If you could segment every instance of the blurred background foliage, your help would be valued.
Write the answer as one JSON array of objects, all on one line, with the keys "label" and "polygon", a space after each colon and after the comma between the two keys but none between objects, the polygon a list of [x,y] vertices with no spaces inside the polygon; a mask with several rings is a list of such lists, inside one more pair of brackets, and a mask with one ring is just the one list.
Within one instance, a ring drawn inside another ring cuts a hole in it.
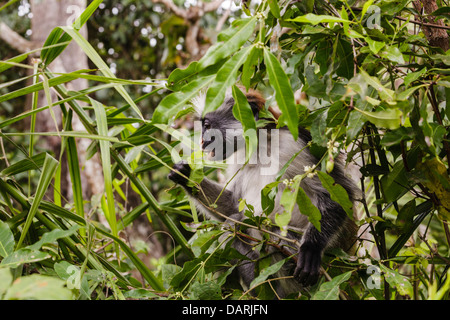
[{"label": "blurred background foliage", "polygon": [[[220,246],[221,225],[210,221],[198,223],[196,213],[180,188],[175,188],[166,178],[173,163],[169,153],[174,144],[170,128],[189,128],[190,120],[184,107],[189,99],[211,83],[222,92],[239,77],[246,86],[261,90],[269,99],[267,105],[277,102],[276,92],[295,97],[295,103],[284,110],[298,112],[289,125],[295,132],[295,122],[311,130],[313,147],[324,172],[332,167],[337,153],[345,151],[363,195],[358,207],[362,252],[357,258],[338,251],[326,258],[327,276],[317,287],[294,298],[391,299],[448,299],[450,284],[448,273],[450,234],[448,225],[450,184],[448,177],[450,98],[448,35],[449,7],[446,0],[292,1],[107,1],[93,0],[85,12],[88,43],[77,29],[65,29],[90,58],[79,75],[46,63],[59,48],[55,47],[40,55],[44,63],[35,63],[40,54],[0,65],[0,111],[1,139],[0,214],[0,298],[18,298],[23,289],[14,279],[37,285],[51,278],[48,292],[31,292],[27,298],[51,297],[88,299],[157,298],[250,298],[236,282],[222,287],[233,270],[230,258],[241,258],[228,246]],[[0,2],[0,37],[8,35],[5,25],[24,41],[25,50],[18,50],[21,41],[0,41],[0,59],[4,62],[45,44],[59,44],[61,34],[54,23],[36,45],[33,32],[33,0]],[[259,298],[274,298],[268,278],[277,271],[268,259],[261,259],[257,286]],[[241,71],[225,63],[245,50],[252,50]],[[51,101],[55,111],[37,120],[28,111],[45,105]],[[384,276],[376,286],[369,286],[371,266]],[[33,66],[41,77],[39,90],[31,84]],[[52,84],[52,97],[45,86],[56,78],[65,81],[63,86]],[[71,79],[87,81],[79,88],[67,88]],[[426,23],[441,32],[441,39],[429,33]],[[71,54],[69,62],[81,61],[85,54]],[[284,79],[285,86],[275,86],[273,74]],[[101,186],[100,193],[92,189],[89,178]],[[49,133],[33,140],[30,131]],[[249,222],[258,225],[258,218],[248,214]],[[90,134],[89,144],[82,145],[84,134]],[[218,41],[217,50],[206,51]],[[372,4],[381,11],[368,11]],[[114,193],[114,201],[103,193]],[[48,121],[45,128],[34,128]],[[232,81],[223,86],[223,78]],[[87,165],[92,159],[93,171]]]}]

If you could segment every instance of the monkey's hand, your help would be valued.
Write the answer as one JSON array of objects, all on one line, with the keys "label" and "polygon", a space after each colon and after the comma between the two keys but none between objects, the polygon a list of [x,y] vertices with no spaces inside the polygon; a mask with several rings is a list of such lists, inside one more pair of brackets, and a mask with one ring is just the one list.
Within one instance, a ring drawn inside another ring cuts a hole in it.
[{"label": "monkey's hand", "polygon": [[188,163],[184,161],[181,161],[173,166],[173,169],[177,171],[171,171],[168,176],[168,178],[174,182],[183,186],[185,186],[186,185],[188,180],[187,179],[190,175],[191,169]]},{"label": "monkey's hand", "polygon": [[305,286],[310,286],[315,284],[319,278],[322,256],[322,251],[316,247],[318,246],[312,243],[306,242],[301,245],[297,259],[297,264],[296,268],[294,272],[294,278],[301,284]]}]

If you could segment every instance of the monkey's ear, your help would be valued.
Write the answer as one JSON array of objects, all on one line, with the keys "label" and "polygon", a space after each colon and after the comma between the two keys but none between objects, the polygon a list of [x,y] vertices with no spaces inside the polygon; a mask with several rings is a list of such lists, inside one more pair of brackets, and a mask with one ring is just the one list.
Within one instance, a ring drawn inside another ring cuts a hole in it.
[{"label": "monkey's ear", "polygon": [[[254,90],[250,90],[250,91],[246,93],[246,96],[250,105],[256,120],[258,120],[258,115],[260,110],[264,110],[265,106],[265,100],[260,93]],[[281,113],[278,109],[278,108],[270,106],[267,110],[277,119],[280,117]]]},{"label": "monkey's ear", "polygon": [[264,109],[265,105],[265,100],[260,93],[254,90],[249,90],[246,94],[247,99],[254,115],[256,119],[258,119],[259,111]]}]

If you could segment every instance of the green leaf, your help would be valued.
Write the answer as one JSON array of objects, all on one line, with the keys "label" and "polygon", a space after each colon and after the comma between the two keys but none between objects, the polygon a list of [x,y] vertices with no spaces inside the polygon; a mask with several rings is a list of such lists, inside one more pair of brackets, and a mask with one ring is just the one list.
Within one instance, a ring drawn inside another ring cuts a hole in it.
[{"label": "green leaf", "polygon": [[[67,160],[71,182],[73,195],[73,199],[75,204],[75,208],[78,215],[84,218],[84,203],[81,179],[81,172],[79,163],[78,152],[75,138],[69,136],[66,141]],[[68,124],[65,128],[69,131],[73,130],[72,129],[72,113],[70,110],[69,115]]]},{"label": "green leaf", "polygon": [[409,73],[404,77],[404,81],[405,87],[409,87],[409,85],[418,79],[424,74],[427,72],[427,68],[425,67],[418,71]]},{"label": "green leaf", "polygon": [[192,296],[191,298],[197,300],[221,300],[222,298],[221,291],[221,287],[217,282],[213,281],[208,281],[203,283],[197,282],[195,282],[190,288],[190,289]]},{"label": "green leaf", "polygon": [[[47,65],[48,65],[61,54],[68,45],[72,38],[67,34],[62,34],[62,30],[59,28],[54,28],[48,37],[44,45],[45,49],[41,51],[41,60]],[[73,26],[76,30],[80,30],[82,26],[86,23],[90,16],[94,13],[97,8],[102,2],[104,0],[93,0],[89,5],[78,18],[74,21]],[[50,49],[46,47],[53,46]],[[54,46],[51,45],[61,45],[59,46]]]},{"label": "green leaf", "polygon": [[168,79],[168,87],[171,88],[176,85],[180,83],[183,83],[187,80],[193,75],[197,72],[197,68],[198,62],[194,61],[190,63],[188,67],[184,68],[185,69],[178,68],[171,72]]},{"label": "green leaf", "polygon": [[[66,26],[61,28],[73,38],[84,52],[96,66],[97,66],[104,76],[112,78],[117,78],[87,40],[73,27]],[[129,95],[123,86],[119,84],[113,87],[124,99],[138,115],[142,119],[144,120],[142,115],[139,109],[132,98]]]},{"label": "green leaf", "polygon": [[41,202],[56,171],[59,162],[48,154],[46,156],[41,174],[33,201],[28,213],[20,238],[17,244],[17,248],[20,248],[34,217]]},{"label": "green leaf", "polygon": [[10,286],[13,280],[13,277],[11,273],[10,269],[6,268],[0,268],[0,299],[1,299],[3,295],[7,290]]},{"label": "green leaf", "polygon": [[0,221],[0,257],[6,258],[7,257],[14,251],[14,246],[15,244],[14,237],[7,223],[2,221]]},{"label": "green leaf", "polygon": [[383,86],[378,78],[370,76],[368,73],[361,69],[360,68],[360,72],[366,82],[376,90],[379,94],[382,99],[388,101],[393,101],[395,97],[395,95],[394,91]]},{"label": "green leaf", "polygon": [[104,136],[97,134],[90,134],[86,132],[74,131],[65,131],[61,132],[21,132],[7,133],[3,133],[3,135],[8,136],[28,136],[32,135],[37,136],[53,136],[66,137],[83,138],[102,141],[111,142],[119,142],[119,141],[116,137]]},{"label": "green leaf", "polygon": [[362,113],[365,118],[369,121],[374,124],[378,127],[385,128],[393,130],[398,128],[401,124],[401,120],[402,114],[401,110],[397,109],[388,109],[374,112],[370,111],[365,111],[354,108],[359,112]]},{"label": "green leaf", "polygon": [[61,238],[63,238],[67,237],[76,233],[76,231],[81,227],[77,225],[74,225],[67,230],[55,229],[51,231],[44,234],[39,241],[30,246],[26,247],[32,250],[39,250],[42,246],[43,245],[47,243],[52,243]]},{"label": "green leaf", "polygon": [[269,81],[275,91],[275,98],[282,113],[282,115],[278,121],[284,120],[296,141],[298,137],[298,115],[294,96],[289,79],[275,56],[265,47],[264,54],[264,59],[269,77]]},{"label": "green leaf", "polygon": [[64,260],[60,262],[56,262],[54,265],[54,269],[57,275],[63,280],[67,281],[72,275],[73,278],[74,273],[79,273],[80,269],[76,266]]},{"label": "green leaf", "polygon": [[11,268],[16,268],[21,265],[27,263],[31,263],[41,261],[50,258],[50,254],[36,250],[33,250],[29,248],[22,248],[5,257],[0,264],[0,267]]},{"label": "green leaf", "polygon": [[292,213],[297,202],[296,203],[298,192],[299,186],[302,179],[294,179],[292,183],[288,184],[284,189],[281,196],[280,200],[280,204],[283,206],[284,210],[282,213],[276,213],[275,218],[275,222],[280,229],[283,236],[286,236],[287,232],[286,228],[290,221],[291,221]]},{"label": "green leaf", "polygon": [[334,179],[326,173],[319,171],[317,173],[321,182],[323,187],[329,192],[331,199],[339,204],[344,210],[347,214],[349,218],[353,220],[353,205],[349,198],[346,190],[340,185],[335,183]]},{"label": "green leaf", "polygon": [[253,17],[245,19],[240,20],[236,20],[228,30],[227,38],[225,42],[219,43],[211,47],[198,63],[198,69],[203,69],[209,66],[214,64],[222,59],[226,58],[230,56],[235,52],[241,48],[244,43],[248,40],[253,33],[257,22],[257,17],[253,15]]},{"label": "green leaf", "polygon": [[364,3],[361,13],[360,23],[361,23],[367,11],[372,4],[373,4],[374,0],[368,0],[368,1]]},{"label": "green leaf", "polygon": [[319,232],[321,231],[321,226],[320,222],[321,218],[321,213],[317,207],[313,204],[301,186],[299,186],[298,190],[297,199],[296,201],[300,209],[301,213],[302,214],[308,217],[308,219]]},{"label": "green leaf", "polygon": [[406,63],[405,62],[403,55],[399,49],[400,48],[398,48],[394,46],[387,46],[387,49],[381,52],[380,51],[380,56],[386,58],[391,61],[395,63],[402,64]]},{"label": "green leaf", "polygon": [[278,6],[278,1],[274,0],[268,0],[269,7],[271,12],[275,18],[280,19],[281,17],[279,5]]},{"label": "green leaf", "polygon": [[243,64],[246,60],[249,53],[254,46],[250,46],[244,48],[237,53],[222,66],[219,70],[216,77],[214,82],[208,90],[206,94],[205,107],[203,111],[203,115],[215,110],[221,105],[224,100],[226,91],[236,80],[238,70]]},{"label": "green leaf", "polygon": [[273,264],[263,269],[260,273],[251,283],[249,287],[254,288],[259,285],[266,281],[268,277],[274,274],[279,271],[289,258],[290,257],[288,257]]},{"label": "green leaf", "polygon": [[411,297],[413,297],[413,287],[411,283],[409,281],[407,277],[403,276],[396,271],[388,268],[382,264],[379,264],[380,267],[384,275],[385,280],[393,287],[395,287],[400,295],[404,296],[407,295]]},{"label": "green leaf", "polygon": [[378,54],[378,53],[385,45],[385,43],[383,42],[376,41],[369,38],[370,37],[366,37],[364,38],[368,44],[370,49],[374,54]]},{"label": "green leaf", "polygon": [[401,92],[397,94],[397,100],[401,101],[402,100],[407,100],[410,95],[414,93],[414,92],[422,87],[428,86],[426,85],[428,84],[423,84],[421,85],[420,85],[406,89],[406,90]]},{"label": "green leaf", "polygon": [[349,280],[350,277],[353,271],[349,271],[334,278],[331,281],[323,283],[320,287],[318,291],[315,292],[311,300],[337,300],[339,297],[339,288],[341,284]]},{"label": "green leaf", "polygon": [[[107,198],[107,211],[105,214],[114,236],[117,236],[117,225],[113,192],[111,165],[110,145],[108,141],[99,141],[103,171],[104,179],[104,185]],[[90,100],[94,108],[95,113],[97,122],[97,127],[99,135],[108,136],[108,127],[106,113],[103,105],[91,98]]]},{"label": "green leaf", "polygon": [[235,118],[242,123],[244,131],[243,135],[244,135],[247,147],[246,160],[251,156],[256,149],[258,141],[256,131],[256,123],[255,118],[247,99],[242,91],[233,84],[232,90],[232,94],[235,101],[232,112]]},{"label": "green leaf", "polygon": [[182,108],[186,107],[186,104],[192,99],[197,96],[200,91],[204,88],[208,87],[211,82],[213,82],[215,75],[210,75],[205,77],[199,78],[190,82],[186,85],[181,88],[180,91],[175,92],[167,96],[163,99],[155,110],[152,119],[152,123],[166,123],[173,119]]},{"label": "green leaf", "polygon": [[332,16],[326,15],[316,15],[311,13],[305,14],[307,15],[297,17],[293,19],[286,19],[286,21],[305,23],[309,23],[315,25],[319,24],[320,23],[354,23],[354,22],[344,19]]},{"label": "green leaf", "polygon": [[159,296],[153,292],[149,290],[143,289],[134,289],[124,292],[124,297],[128,299],[135,300],[144,299],[159,298]]},{"label": "green leaf", "polygon": [[[22,88],[12,92],[10,92],[0,96],[0,102],[11,100],[24,95],[43,90],[44,86],[42,81],[38,83]],[[76,76],[72,75],[64,75],[57,77],[50,79],[49,78],[48,85],[49,87],[53,87],[61,84],[69,82],[77,78]]]},{"label": "green leaf", "polygon": [[5,294],[4,300],[27,300],[31,299],[36,300],[68,300],[72,298],[72,294],[70,290],[65,287],[65,282],[57,278],[36,274],[33,275],[22,277],[15,280]]},{"label": "green leaf", "polygon": [[9,59],[5,61],[0,61],[0,73],[4,72],[5,71],[14,66],[15,63],[19,63],[26,59],[28,57],[29,53],[25,53]]},{"label": "green leaf", "polygon": [[382,177],[380,181],[382,188],[382,192],[384,196],[384,200],[387,202],[391,202],[395,201],[402,195],[407,191],[408,179],[406,171],[402,160],[398,160],[394,165],[391,171],[387,174]]},{"label": "green leaf", "polygon": [[[349,113],[349,118],[347,122],[347,144],[355,138],[361,130],[364,125],[366,121],[364,115],[360,112],[354,109]],[[372,109],[372,105],[368,102],[376,95],[376,91],[372,88],[368,88],[369,95],[365,96],[366,99],[356,99],[356,108],[363,111]],[[369,101],[367,98],[369,96]]]},{"label": "green leaf", "polygon": [[251,79],[254,73],[255,69],[255,67],[259,62],[262,58],[262,50],[258,48],[254,45],[253,47],[249,54],[247,59],[244,64],[241,77],[241,81],[247,90],[249,90],[251,83]]},{"label": "green leaf", "polygon": [[448,6],[439,8],[430,14],[430,15],[437,16],[446,16],[448,19],[450,16],[450,7],[446,7]]}]

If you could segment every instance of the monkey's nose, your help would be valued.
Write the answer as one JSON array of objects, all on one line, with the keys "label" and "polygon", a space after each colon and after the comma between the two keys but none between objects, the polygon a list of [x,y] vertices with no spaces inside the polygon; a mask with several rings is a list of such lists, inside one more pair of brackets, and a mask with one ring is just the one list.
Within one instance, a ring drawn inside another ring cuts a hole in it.
[{"label": "monkey's nose", "polygon": [[213,141],[214,143],[215,137],[211,137],[213,138],[205,140],[203,139],[201,140],[201,144],[202,150],[207,151],[208,151],[208,147]]}]

